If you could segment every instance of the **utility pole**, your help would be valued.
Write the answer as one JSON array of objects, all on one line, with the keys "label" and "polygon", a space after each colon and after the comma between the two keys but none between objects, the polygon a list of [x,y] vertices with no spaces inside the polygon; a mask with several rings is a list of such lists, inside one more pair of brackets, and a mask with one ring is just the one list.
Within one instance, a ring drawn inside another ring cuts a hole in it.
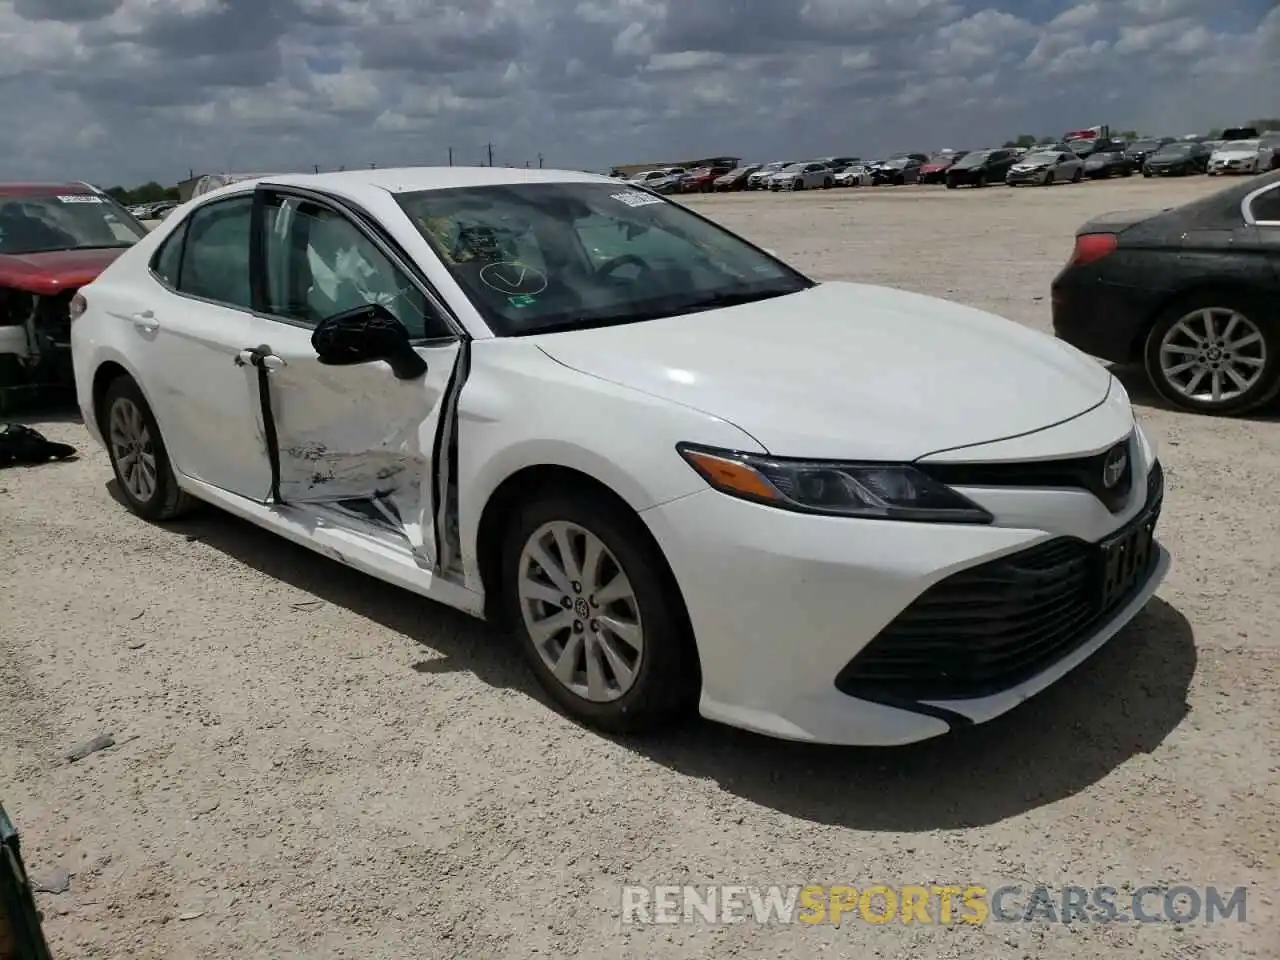
[{"label": "utility pole", "polygon": [[451,168],[454,163],[454,157],[453,148],[450,146],[448,149],[448,164]]},{"label": "utility pole", "polygon": [[487,143],[488,161],[488,166],[493,167],[493,146],[490,142],[488,145]]},{"label": "utility pole", "polygon": [[538,152],[537,158],[538,162],[538,166],[540,169],[543,168],[544,162],[543,154]]},{"label": "utility pole", "polygon": [[531,164],[529,160],[525,160],[525,167],[526,169],[530,168]]},{"label": "utility pole", "polygon": [[320,171],[320,168],[318,164],[314,164],[313,166],[314,171],[317,175]]}]

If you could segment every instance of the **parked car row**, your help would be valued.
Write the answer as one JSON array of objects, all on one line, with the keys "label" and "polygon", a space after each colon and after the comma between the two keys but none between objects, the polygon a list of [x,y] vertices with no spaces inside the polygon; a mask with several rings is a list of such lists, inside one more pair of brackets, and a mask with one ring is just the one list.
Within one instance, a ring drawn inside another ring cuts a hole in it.
[{"label": "parked car row", "polygon": [[127,209],[133,216],[140,220],[162,220],[179,205],[173,201],[160,201],[133,205]]},{"label": "parked car row", "polygon": [[1280,168],[1280,131],[1261,133],[1246,127],[1225,131],[1246,136],[1218,139],[1160,137],[1125,140],[1082,131],[1027,147],[1005,147],[976,150],[942,150],[935,153],[901,152],[877,161],[854,157],[826,157],[813,160],[702,166],[691,170],[680,167],[660,167],[632,176],[628,182],[662,194],[760,190],[779,191],[918,184],[944,184],[949,188],[1003,184],[1015,186],[1081,182],[1142,173],[1143,177],[1259,173]]}]

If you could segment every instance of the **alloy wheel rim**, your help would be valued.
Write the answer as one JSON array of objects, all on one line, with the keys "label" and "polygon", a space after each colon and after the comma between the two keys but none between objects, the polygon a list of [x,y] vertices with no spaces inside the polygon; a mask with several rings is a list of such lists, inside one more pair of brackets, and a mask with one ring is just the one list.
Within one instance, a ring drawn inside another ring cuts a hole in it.
[{"label": "alloy wheel rim", "polygon": [[634,589],[619,561],[597,536],[573,522],[556,521],[543,524],[530,536],[520,556],[517,589],[523,621],[540,659],[560,684],[578,696],[593,703],[609,703],[623,697],[634,685],[644,656],[644,629]]},{"label": "alloy wheel rim", "polygon": [[1160,370],[1167,384],[1183,397],[1197,401],[1217,404],[1235,400],[1254,388],[1263,376],[1269,360],[1266,341],[1259,327],[1243,314],[1230,308],[1208,307],[1190,312],[1173,324],[1161,340],[1159,352]]},{"label": "alloy wheel rim", "polygon": [[118,398],[112,406],[109,421],[109,440],[113,458],[122,484],[139,501],[146,502],[154,495],[157,484],[157,462],[152,438],[139,406],[127,398]]}]

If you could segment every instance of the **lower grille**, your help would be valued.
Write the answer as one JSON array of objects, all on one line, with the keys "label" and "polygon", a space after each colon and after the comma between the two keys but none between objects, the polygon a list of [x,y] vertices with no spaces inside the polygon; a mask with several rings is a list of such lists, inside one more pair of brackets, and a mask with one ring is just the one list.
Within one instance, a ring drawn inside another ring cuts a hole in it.
[{"label": "lower grille", "polygon": [[1151,537],[1163,499],[1163,471],[1157,462],[1148,474],[1146,508],[1137,519],[1099,545],[1074,538],[1058,538],[948,577],[924,592],[849,662],[836,679],[836,687],[848,695],[874,700],[912,701],[971,699],[1001,692],[1028,680],[1084,644],[1104,620],[1131,599],[1151,577],[1158,556]]}]

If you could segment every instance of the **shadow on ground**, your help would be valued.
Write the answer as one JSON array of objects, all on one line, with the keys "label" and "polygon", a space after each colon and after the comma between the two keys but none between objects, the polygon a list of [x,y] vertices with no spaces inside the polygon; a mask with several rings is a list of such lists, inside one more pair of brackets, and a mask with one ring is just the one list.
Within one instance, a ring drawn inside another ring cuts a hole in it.
[{"label": "shadow on ground", "polygon": [[[1142,364],[1137,365],[1112,365],[1108,369],[1121,381],[1134,404],[1190,417],[1210,415],[1192,413],[1179,409],[1159,395],[1152,385]],[[1261,409],[1245,415],[1235,415],[1233,419],[1257,422],[1280,422],[1280,398]]]},{"label": "shadow on ground", "polygon": [[[777,741],[701,721],[662,737],[620,740],[620,744],[682,774],[713,781],[731,794],[804,820],[859,829],[905,832],[963,828],[993,823],[1080,793],[1132,758],[1155,750],[1188,713],[1187,695],[1197,662],[1191,625],[1177,610],[1156,598],[1138,618],[1082,666],[1047,691],[993,722],[906,748],[858,749],[810,746]],[[418,642],[432,655],[413,666],[422,675],[467,670],[491,686],[513,689],[547,702],[510,641],[491,626],[331,561],[210,507],[198,517],[172,526],[175,535],[196,539],[262,573],[367,618]]]}]

